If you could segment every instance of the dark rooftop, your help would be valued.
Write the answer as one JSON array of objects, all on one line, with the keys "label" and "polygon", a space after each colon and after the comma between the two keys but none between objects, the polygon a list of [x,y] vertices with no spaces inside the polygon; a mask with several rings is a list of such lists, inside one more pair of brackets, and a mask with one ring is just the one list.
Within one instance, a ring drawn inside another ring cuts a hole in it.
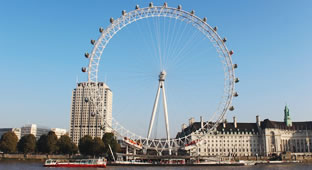
[{"label": "dark rooftop", "polygon": [[265,120],[261,122],[261,127],[262,129],[269,128],[281,129],[290,130],[312,130],[312,121],[298,122],[292,122],[292,126],[288,127],[287,127],[285,122],[274,121],[268,120],[270,119],[265,119]]},{"label": "dark rooftop", "polygon": [[[268,120],[270,119],[265,119],[265,120],[261,122],[260,128],[262,129],[271,128],[289,130],[312,130],[312,121],[298,122],[292,122],[292,126],[288,127],[287,127],[285,122],[274,121]],[[220,123],[217,128],[217,131],[222,132],[254,132],[258,134],[259,130],[256,123],[237,123],[237,128],[234,127],[234,123],[232,122],[230,123],[225,123],[225,128],[223,123]],[[197,130],[201,128],[201,123],[199,122],[194,122],[194,123],[190,125],[180,132],[178,132],[176,138],[186,136]],[[206,123],[208,122],[204,122],[204,126]]]}]

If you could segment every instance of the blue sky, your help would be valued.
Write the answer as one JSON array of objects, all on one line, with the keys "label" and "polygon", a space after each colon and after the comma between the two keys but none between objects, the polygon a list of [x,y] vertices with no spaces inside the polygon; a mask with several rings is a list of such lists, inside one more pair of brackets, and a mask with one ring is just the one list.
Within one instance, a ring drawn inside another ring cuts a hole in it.
[{"label": "blue sky", "polygon": [[[118,18],[122,10],[131,11],[137,3],[142,7],[147,6],[150,1],[141,0],[87,1],[31,1],[0,1],[0,58],[2,65],[0,91],[1,96],[0,101],[0,127],[19,127],[27,123],[34,123],[50,127],[69,128],[71,92],[75,86],[77,75],[80,81],[86,80],[86,75],[80,72],[81,66],[86,66],[88,61],[83,57],[84,52],[91,52],[90,40],[99,38],[98,27],[108,27],[110,17]],[[208,24],[219,27],[218,33],[228,39],[227,46],[234,50],[233,61],[239,64],[237,75],[241,80],[237,87],[240,96],[233,101],[236,110],[228,114],[227,118],[231,120],[234,115],[242,122],[254,122],[257,114],[263,119],[283,120],[283,109],[286,103],[289,105],[291,117],[295,121],[303,121],[312,120],[310,105],[312,100],[311,57],[312,24],[310,20],[312,16],[311,6],[312,2],[308,0],[296,1],[277,0],[273,1],[249,1],[245,0],[201,1],[172,0],[167,2],[169,6],[175,7],[179,4],[187,11],[194,9],[198,17],[207,17]],[[130,75],[127,69],[137,66],[131,63],[135,58],[139,59],[140,55],[134,55],[148,53],[148,47],[144,48],[142,38],[134,38],[134,32],[144,28],[143,21],[140,25],[132,25],[119,33],[110,43],[103,55],[112,57],[105,62],[101,63],[101,81],[106,80],[117,98],[113,109],[120,121],[130,126],[133,131],[140,131],[139,127],[132,126],[129,122],[137,122],[146,127],[152,108],[153,99],[156,92],[158,67],[147,65],[141,66],[140,70],[155,75],[142,79],[138,73],[133,80],[126,74],[117,74],[118,71],[125,71]],[[179,130],[181,123],[187,122],[187,118],[193,116],[198,120],[203,111],[206,99],[213,105],[215,101],[219,100],[217,93],[207,97],[203,96],[213,91],[215,86],[218,91],[223,88],[218,86],[220,75],[218,71],[214,74],[194,76],[194,83],[189,83],[185,77],[177,76],[171,79],[177,82],[170,84],[169,74],[173,77],[174,73],[168,72],[168,105],[173,119],[171,124],[173,131]],[[184,63],[191,63],[190,68],[185,67],[175,73],[186,72],[191,68],[211,68],[210,72],[222,68],[217,61],[211,59],[211,65],[196,67],[201,64],[200,60],[190,60],[186,58]],[[139,87],[142,91],[138,98],[137,103],[143,100],[150,101],[146,107],[135,107],[136,103],[127,102],[134,95],[126,89]],[[123,114],[127,112],[147,112],[146,118],[122,120]],[[196,99],[200,93],[204,94],[196,102],[189,106],[181,107],[184,101],[175,100],[183,97]],[[200,83],[202,77],[206,80],[214,80],[218,83],[211,84],[211,91],[207,91]],[[195,89],[194,94],[181,92],[186,91],[187,87]],[[176,88],[175,83],[184,84],[186,81],[186,87]],[[154,5],[162,5],[164,1],[154,1]],[[192,50],[207,49],[199,45]],[[138,37],[143,37],[149,33],[143,31]],[[188,109],[195,112],[187,114],[182,111]],[[121,56],[123,60],[112,60]],[[134,80],[139,83],[133,86]],[[159,121],[163,121],[163,117],[159,117]],[[126,82],[133,85],[126,86]]]}]

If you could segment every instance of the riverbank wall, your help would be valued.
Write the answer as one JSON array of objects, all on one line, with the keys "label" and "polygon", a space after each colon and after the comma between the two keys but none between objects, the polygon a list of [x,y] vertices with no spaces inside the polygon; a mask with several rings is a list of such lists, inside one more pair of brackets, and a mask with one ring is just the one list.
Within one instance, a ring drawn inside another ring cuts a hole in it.
[{"label": "riverbank wall", "polygon": [[49,158],[54,159],[67,159],[72,157],[69,155],[56,155],[40,154],[0,154],[0,160],[10,159],[23,160],[42,160],[51,159]]}]

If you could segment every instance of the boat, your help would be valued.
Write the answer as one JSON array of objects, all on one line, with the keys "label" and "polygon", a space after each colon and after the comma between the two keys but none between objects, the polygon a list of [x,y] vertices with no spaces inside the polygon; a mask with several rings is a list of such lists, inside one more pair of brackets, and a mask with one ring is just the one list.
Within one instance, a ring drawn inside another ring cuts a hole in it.
[{"label": "boat", "polygon": [[133,160],[131,161],[115,161],[110,163],[109,165],[116,165],[120,166],[124,165],[128,166],[132,165],[137,166],[152,165],[152,163],[150,162],[144,162]]},{"label": "boat", "polygon": [[54,159],[47,159],[44,164],[44,167],[100,167],[105,168],[107,163],[107,160],[104,158],[100,158],[96,159],[72,159],[68,160]]},{"label": "boat", "polygon": [[246,165],[245,162],[241,162],[240,160],[240,162],[230,161],[205,161],[203,162],[195,162],[191,165],[198,166],[204,165],[211,166],[242,166]]}]

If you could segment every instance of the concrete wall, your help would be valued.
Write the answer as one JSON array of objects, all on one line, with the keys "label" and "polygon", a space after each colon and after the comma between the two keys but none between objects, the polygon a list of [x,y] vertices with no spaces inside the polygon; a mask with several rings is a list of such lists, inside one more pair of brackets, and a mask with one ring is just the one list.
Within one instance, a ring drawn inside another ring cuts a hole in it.
[{"label": "concrete wall", "polygon": [[40,155],[34,154],[36,155],[30,154],[25,155],[23,154],[0,154],[0,159],[16,159],[20,160],[29,159],[38,160],[42,160],[50,158],[57,159],[66,159],[71,157],[68,155]]}]

